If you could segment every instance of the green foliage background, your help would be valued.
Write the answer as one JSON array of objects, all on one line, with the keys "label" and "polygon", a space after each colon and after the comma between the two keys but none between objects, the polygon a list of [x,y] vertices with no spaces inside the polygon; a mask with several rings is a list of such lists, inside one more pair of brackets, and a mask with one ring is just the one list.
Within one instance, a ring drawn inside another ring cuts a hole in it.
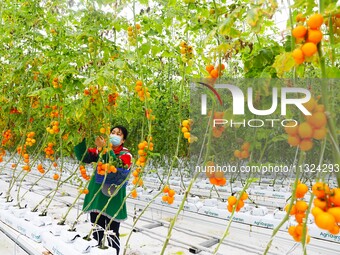
[{"label": "green foliage background", "polygon": [[[11,129],[15,136],[6,149],[14,150],[18,145],[23,143],[22,136],[29,131],[35,131],[38,139],[45,137],[42,143],[27,149],[37,152],[43,144],[52,141],[59,144],[57,155],[72,155],[73,146],[81,140],[80,129],[85,131],[88,138],[93,139],[105,123],[126,125],[131,133],[127,145],[136,154],[137,144],[151,132],[155,146],[155,158],[162,160],[175,154],[181,120],[188,118],[190,110],[190,98],[189,81],[207,76],[205,65],[222,63],[227,67],[221,77],[244,78],[265,78],[320,77],[319,61],[317,56],[304,65],[295,67],[290,52],[294,46],[290,37],[291,19],[287,23],[287,30],[281,35],[275,23],[275,13],[280,12],[277,1],[236,1],[231,4],[225,0],[213,1],[164,0],[158,1],[84,1],[37,1],[3,0],[0,4],[1,25],[0,30],[0,131]],[[254,136],[246,130],[229,129],[226,135],[230,144],[230,150],[226,156],[231,158],[233,149],[238,146],[237,138],[248,140],[253,139],[254,157],[258,157],[257,150],[263,147],[269,131],[271,142],[267,147],[265,160],[274,161],[282,150],[289,150],[281,130],[261,130]],[[339,35],[334,33],[333,40],[323,43],[326,57],[326,72],[329,78],[339,78]],[[47,135],[46,130],[52,120],[49,116],[52,106],[58,106],[62,115],[58,118],[62,132],[57,135]],[[315,11],[316,2],[310,1],[294,1],[292,17],[302,12],[306,17]],[[150,99],[145,102],[140,101],[134,90],[136,80],[142,80],[151,93]],[[183,62],[179,45],[182,40],[193,46],[194,58],[187,63]],[[127,27],[141,24],[141,33],[137,35],[136,44],[132,45],[128,42]],[[82,92],[92,86],[96,86],[100,91],[100,96],[94,101]],[[179,157],[188,156],[188,142],[180,135]],[[117,107],[108,108],[107,96],[115,91],[119,93]],[[326,15],[339,12],[333,1],[324,2]],[[145,118],[145,109],[152,109],[156,118],[153,122]],[[62,88],[53,88],[52,83],[57,76]],[[38,108],[31,108],[33,101],[39,101]],[[336,93],[329,97],[337,102]],[[10,114],[16,108],[21,114]],[[68,140],[61,138],[68,133]],[[325,37],[329,36],[325,27]],[[336,110],[337,104],[331,106]]]}]

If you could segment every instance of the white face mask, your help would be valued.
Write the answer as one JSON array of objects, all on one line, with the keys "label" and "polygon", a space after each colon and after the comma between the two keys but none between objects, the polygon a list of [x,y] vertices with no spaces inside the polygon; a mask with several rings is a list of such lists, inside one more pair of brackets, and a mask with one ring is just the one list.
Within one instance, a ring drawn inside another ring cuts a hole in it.
[{"label": "white face mask", "polygon": [[113,134],[111,134],[110,137],[110,141],[113,146],[119,146],[121,143],[121,137],[117,135]]}]

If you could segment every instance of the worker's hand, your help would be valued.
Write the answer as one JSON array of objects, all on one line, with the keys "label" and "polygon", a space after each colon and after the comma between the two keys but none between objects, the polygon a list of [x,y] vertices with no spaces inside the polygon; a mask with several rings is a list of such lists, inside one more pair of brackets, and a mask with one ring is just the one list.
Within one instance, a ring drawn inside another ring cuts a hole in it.
[{"label": "worker's hand", "polygon": [[106,142],[104,138],[102,136],[98,136],[98,138],[97,136],[95,140],[95,144],[97,147],[101,147],[101,148],[105,146]]}]

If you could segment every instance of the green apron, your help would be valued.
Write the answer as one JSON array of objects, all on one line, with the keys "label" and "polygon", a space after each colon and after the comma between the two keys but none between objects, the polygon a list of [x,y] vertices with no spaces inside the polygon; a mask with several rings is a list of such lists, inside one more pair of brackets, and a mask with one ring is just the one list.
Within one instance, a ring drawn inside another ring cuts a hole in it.
[{"label": "green apron", "polygon": [[[102,191],[100,190],[90,205],[90,203],[93,198],[99,189],[101,189],[101,184],[96,183],[95,178],[95,174],[93,174],[91,178],[90,182],[88,186],[89,193],[85,197],[83,207],[83,212],[101,212],[107,203],[110,198],[102,193]],[[127,219],[127,211],[126,204],[125,201],[121,209],[120,208],[126,196],[126,186],[124,185],[112,199],[106,209],[102,214],[110,218],[116,215],[115,219],[117,221],[123,221]],[[85,138],[81,143],[75,146],[75,152],[77,159],[81,161],[82,159],[87,157],[86,140],[85,142]],[[105,154],[103,158],[106,163],[109,157]],[[109,156],[116,157],[112,150]]]}]

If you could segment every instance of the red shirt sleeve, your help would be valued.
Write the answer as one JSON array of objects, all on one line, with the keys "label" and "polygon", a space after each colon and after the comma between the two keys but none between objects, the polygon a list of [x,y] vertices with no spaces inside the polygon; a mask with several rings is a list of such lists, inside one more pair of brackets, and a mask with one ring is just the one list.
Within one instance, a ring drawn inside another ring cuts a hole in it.
[{"label": "red shirt sleeve", "polygon": [[132,163],[132,155],[129,153],[127,153],[122,155],[121,154],[120,158],[122,161],[124,165],[128,165],[129,169]]},{"label": "red shirt sleeve", "polygon": [[90,148],[89,147],[88,152],[93,155],[98,155],[98,152],[96,148]]}]

